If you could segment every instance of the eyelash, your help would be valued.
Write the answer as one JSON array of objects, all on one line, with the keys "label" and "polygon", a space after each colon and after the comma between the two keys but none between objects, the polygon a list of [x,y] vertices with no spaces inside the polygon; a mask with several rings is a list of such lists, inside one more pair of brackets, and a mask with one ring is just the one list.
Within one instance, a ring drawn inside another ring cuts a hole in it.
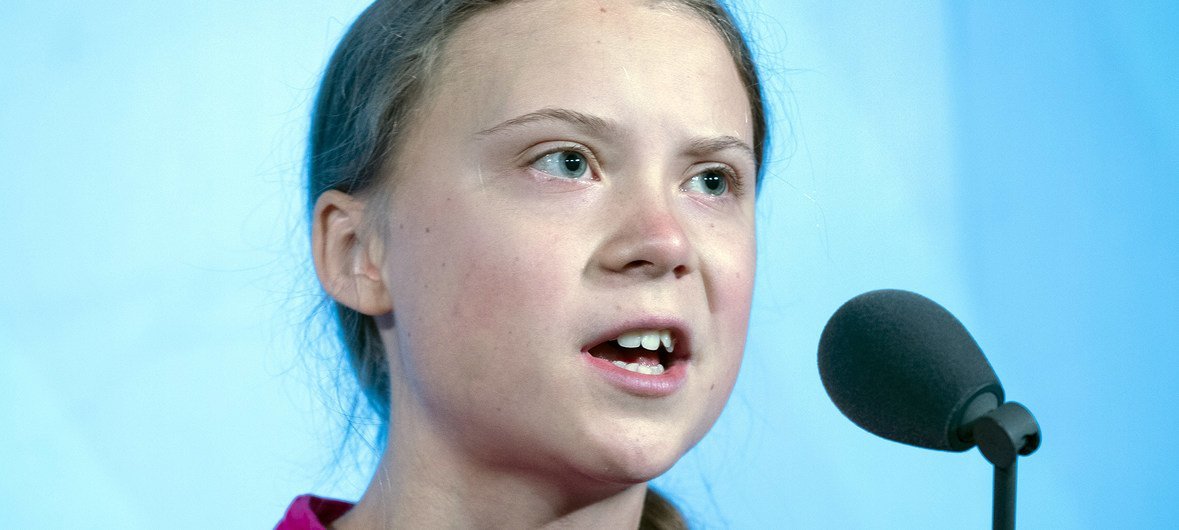
[{"label": "eyelash", "polygon": [[[570,151],[578,153],[586,159],[591,180],[600,180],[599,161],[592,151],[586,147],[575,143],[570,143],[562,145],[555,146],[529,158],[527,162],[527,167],[531,167],[549,155]],[[728,189],[728,195],[739,198],[743,196],[745,190],[744,180],[740,174],[730,166],[721,164],[713,164],[700,169],[692,174],[689,178],[693,178],[707,172],[715,171],[724,175]]]}]

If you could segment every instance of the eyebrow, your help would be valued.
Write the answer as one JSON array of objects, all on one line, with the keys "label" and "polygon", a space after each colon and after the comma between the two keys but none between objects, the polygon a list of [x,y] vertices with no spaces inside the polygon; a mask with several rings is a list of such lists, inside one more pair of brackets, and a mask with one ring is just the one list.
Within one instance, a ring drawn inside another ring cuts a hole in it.
[{"label": "eyebrow", "polygon": [[[493,135],[511,129],[545,121],[557,121],[569,123],[585,134],[600,137],[616,136],[619,126],[615,121],[569,109],[548,107],[510,119],[485,130],[478,132],[477,136]],[[749,144],[739,138],[729,135],[712,137],[698,137],[689,141],[687,153],[696,156],[708,155],[728,150],[737,150],[756,161],[755,151]]]},{"label": "eyebrow", "polygon": [[755,152],[749,144],[734,136],[726,135],[724,136],[696,138],[690,141],[689,146],[688,153],[699,156],[707,155],[728,150],[738,150],[752,159],[756,160]]},{"label": "eyebrow", "polygon": [[619,128],[614,121],[572,110],[563,108],[544,108],[518,117],[512,118],[490,128],[479,132],[478,136],[492,135],[510,129],[546,121],[559,121],[569,123],[585,133],[597,136],[608,136]]}]

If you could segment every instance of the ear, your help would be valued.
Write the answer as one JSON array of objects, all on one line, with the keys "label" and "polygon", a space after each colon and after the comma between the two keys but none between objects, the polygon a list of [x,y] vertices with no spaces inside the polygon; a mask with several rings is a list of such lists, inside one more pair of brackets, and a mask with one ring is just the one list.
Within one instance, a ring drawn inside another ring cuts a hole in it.
[{"label": "ear", "polygon": [[379,237],[364,229],[365,201],[339,191],[329,190],[320,195],[315,205],[312,218],[312,251],[317,277],[328,295],[338,302],[361,313],[374,316],[386,314],[392,311],[392,302],[382,273],[383,245]]}]

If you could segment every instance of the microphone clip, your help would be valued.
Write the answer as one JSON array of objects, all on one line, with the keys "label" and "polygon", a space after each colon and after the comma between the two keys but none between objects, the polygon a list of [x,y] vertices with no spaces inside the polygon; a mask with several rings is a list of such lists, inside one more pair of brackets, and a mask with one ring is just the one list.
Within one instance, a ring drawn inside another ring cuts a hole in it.
[{"label": "microphone clip", "polygon": [[1016,402],[1007,402],[981,416],[968,424],[973,439],[986,459],[997,467],[1004,468],[1013,466],[1018,456],[1030,455],[1038,449],[1041,439],[1039,426],[1031,412],[1021,404]]}]

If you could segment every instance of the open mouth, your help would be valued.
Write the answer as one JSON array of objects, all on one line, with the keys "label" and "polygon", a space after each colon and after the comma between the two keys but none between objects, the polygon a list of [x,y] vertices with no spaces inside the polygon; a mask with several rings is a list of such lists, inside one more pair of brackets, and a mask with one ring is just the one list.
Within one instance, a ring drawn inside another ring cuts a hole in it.
[{"label": "open mouth", "polygon": [[616,338],[597,345],[589,349],[588,353],[594,357],[602,359],[628,371],[646,375],[661,375],[685,357],[684,352],[675,353],[676,337],[674,331],[668,329],[628,330]]}]

